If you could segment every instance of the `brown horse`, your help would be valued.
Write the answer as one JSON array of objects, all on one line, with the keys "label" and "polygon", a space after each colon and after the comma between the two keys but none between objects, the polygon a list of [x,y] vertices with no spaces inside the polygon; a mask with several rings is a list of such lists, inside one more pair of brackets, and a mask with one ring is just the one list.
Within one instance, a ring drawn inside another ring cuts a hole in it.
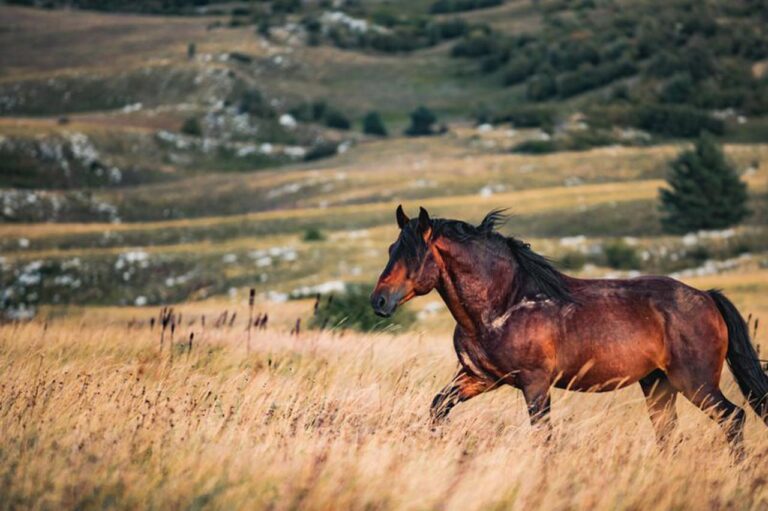
[{"label": "brown horse", "polygon": [[399,206],[395,212],[401,235],[389,249],[390,258],[371,297],[372,308],[381,316],[390,316],[400,304],[436,289],[457,322],[453,342],[461,366],[455,377],[433,400],[431,414],[434,420],[444,419],[454,405],[506,383],[522,390],[533,426],[548,420],[551,387],[582,391],[610,391],[638,382],[646,398],[650,416],[660,443],[669,436],[677,419],[674,405],[678,392],[721,424],[731,445],[740,451],[746,413],[727,399],[718,387],[723,363],[726,358],[738,384],[754,410],[768,425],[768,378],[762,371],[745,323],[733,304],[720,291],[701,291],[667,277],[655,276],[616,280],[577,279],[558,272],[547,259],[532,251],[527,243],[496,233],[496,226],[505,219],[499,210],[489,213],[477,227],[458,220],[432,219],[422,207],[419,218],[410,221]]}]

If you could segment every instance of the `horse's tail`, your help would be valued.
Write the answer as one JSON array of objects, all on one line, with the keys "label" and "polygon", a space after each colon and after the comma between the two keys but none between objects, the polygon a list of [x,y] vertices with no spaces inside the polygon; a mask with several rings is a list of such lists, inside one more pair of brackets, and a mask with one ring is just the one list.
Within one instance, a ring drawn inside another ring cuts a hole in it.
[{"label": "horse's tail", "polygon": [[712,297],[727,326],[728,336],[727,361],[731,371],[739,387],[753,409],[768,424],[768,377],[763,371],[757,354],[751,342],[747,325],[733,303],[718,290],[709,290],[708,294]]}]

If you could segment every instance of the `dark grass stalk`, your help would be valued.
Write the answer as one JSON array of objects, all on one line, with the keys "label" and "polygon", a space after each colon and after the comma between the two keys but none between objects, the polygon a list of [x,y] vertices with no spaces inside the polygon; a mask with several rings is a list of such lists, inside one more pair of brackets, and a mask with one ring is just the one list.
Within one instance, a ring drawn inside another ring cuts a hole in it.
[{"label": "dark grass stalk", "polygon": [[247,328],[247,345],[246,343],[247,354],[250,354],[251,338],[251,331],[253,323],[253,313],[255,294],[255,289],[250,287],[249,296],[249,316]]}]

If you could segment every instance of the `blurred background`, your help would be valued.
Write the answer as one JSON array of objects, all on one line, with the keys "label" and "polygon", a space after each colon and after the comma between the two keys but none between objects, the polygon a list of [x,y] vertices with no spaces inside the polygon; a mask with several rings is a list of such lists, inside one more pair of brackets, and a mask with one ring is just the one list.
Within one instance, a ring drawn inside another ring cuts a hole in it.
[{"label": "blurred background", "polygon": [[320,327],[450,329],[447,313],[436,295],[415,301],[386,325],[369,314],[366,295],[387,260],[387,246],[397,237],[393,209],[401,202],[410,214],[426,206],[432,215],[478,222],[489,209],[506,206],[514,215],[503,232],[525,239],[571,274],[594,277],[670,274],[699,287],[723,287],[747,313],[768,313],[768,233],[765,228],[768,190],[768,6],[763,0],[283,0],[242,2],[193,0],[19,0],[0,4],[0,314],[7,320],[103,313],[144,322],[162,305],[182,306],[192,312],[245,304],[253,288],[258,312],[288,329],[298,318]]}]

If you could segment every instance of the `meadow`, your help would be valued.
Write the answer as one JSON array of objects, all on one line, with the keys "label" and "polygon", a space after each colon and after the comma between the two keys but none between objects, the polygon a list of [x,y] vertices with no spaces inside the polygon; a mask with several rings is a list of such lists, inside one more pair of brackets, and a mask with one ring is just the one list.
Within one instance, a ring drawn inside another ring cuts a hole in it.
[{"label": "meadow", "polygon": [[[554,439],[547,445],[531,430],[521,393],[505,387],[458,406],[447,423],[434,429],[428,421],[428,402],[455,370],[456,362],[448,336],[422,332],[371,335],[311,331],[295,336],[279,326],[253,333],[249,351],[242,320],[231,327],[188,325],[194,312],[182,308],[186,321],[161,347],[159,326],[131,324],[102,311],[0,327],[0,404],[0,429],[4,432],[0,458],[0,509],[392,509],[764,509],[768,504],[768,442],[764,425],[751,414],[746,431],[747,461],[734,465],[719,429],[687,402],[678,402],[681,417],[673,451],[658,450],[639,387],[600,395],[555,392],[553,404]],[[729,396],[740,395],[727,375],[723,387]]]},{"label": "meadow", "polygon": [[[641,132],[585,112],[624,85],[633,85],[633,77],[576,96],[545,101],[536,108],[558,110],[553,127],[473,121],[480,106],[501,114],[525,100],[525,83],[502,88],[499,74],[478,74],[478,64],[450,57],[452,44],[445,41],[411,52],[385,53],[301,40],[302,11],[274,21],[270,37],[228,15],[161,16],[28,8],[0,4],[0,391],[0,510],[119,509],[426,510],[567,510],[768,509],[768,433],[749,410],[745,462],[734,463],[719,429],[691,404],[679,399],[680,425],[669,450],[658,449],[639,386],[600,395],[553,391],[553,440],[531,429],[521,392],[504,387],[457,406],[447,423],[434,427],[429,420],[429,404],[458,368],[451,338],[454,322],[435,292],[406,305],[415,324],[362,334],[334,324],[322,330],[309,328],[316,293],[327,301],[349,284],[372,285],[387,261],[387,247],[397,237],[394,210],[401,202],[411,216],[423,205],[434,216],[477,222],[492,208],[508,208],[511,218],[501,231],[529,242],[569,274],[589,278],[668,274],[700,289],[721,288],[746,316],[768,321],[768,149],[765,116],[726,111],[724,152],[748,187],[750,216],[734,228],[675,235],[662,232],[658,196],[671,162],[691,141]],[[588,21],[589,1],[574,10],[558,0],[509,0],[495,7],[428,16],[443,21],[457,17],[509,35],[546,35],[574,20]],[[512,152],[519,144],[600,131],[611,132],[611,145],[535,155]],[[411,109],[428,104],[444,125],[440,136],[402,137]],[[287,115],[319,104],[349,116],[351,130]],[[432,1],[376,3],[378,13],[426,17]],[[385,139],[360,132],[362,115],[378,110],[391,133]],[[255,313],[270,315],[267,328],[247,330],[249,293],[255,294]],[[168,305],[179,315],[174,331],[161,328],[158,312]],[[722,387],[730,400],[745,403],[726,368]],[[645,102],[663,85],[661,78],[632,92]],[[753,341],[766,359],[765,326],[759,326]],[[250,8],[263,2],[226,2],[220,9]],[[765,61],[754,63],[755,74],[764,77]],[[311,158],[317,147],[333,150]],[[184,129],[192,118],[200,131]]]}]

